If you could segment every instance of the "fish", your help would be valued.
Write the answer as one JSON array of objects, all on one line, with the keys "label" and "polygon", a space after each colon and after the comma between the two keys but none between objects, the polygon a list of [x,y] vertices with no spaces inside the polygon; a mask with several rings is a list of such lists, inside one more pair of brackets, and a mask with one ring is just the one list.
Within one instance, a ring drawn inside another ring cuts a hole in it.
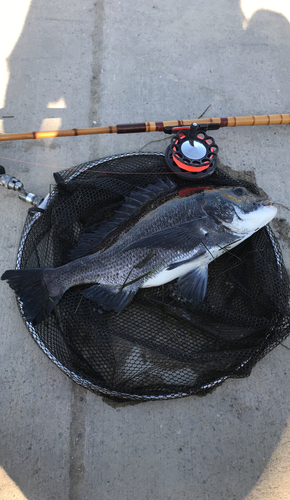
[{"label": "fish", "polygon": [[91,285],[80,292],[83,296],[97,303],[100,309],[121,313],[130,303],[140,288],[157,287],[175,280],[181,296],[193,304],[201,303],[205,299],[208,277],[208,265],[224,253],[229,251],[267,224],[275,217],[277,210],[268,198],[253,195],[243,186],[217,188],[211,187],[178,189],[172,181],[167,178],[143,188],[135,188],[116,211],[110,220],[91,227],[81,235],[68,263],[56,268],[15,269],[5,271],[1,279],[6,280],[19,298],[26,319],[34,326],[44,320],[54,309],[68,289],[80,285]]}]

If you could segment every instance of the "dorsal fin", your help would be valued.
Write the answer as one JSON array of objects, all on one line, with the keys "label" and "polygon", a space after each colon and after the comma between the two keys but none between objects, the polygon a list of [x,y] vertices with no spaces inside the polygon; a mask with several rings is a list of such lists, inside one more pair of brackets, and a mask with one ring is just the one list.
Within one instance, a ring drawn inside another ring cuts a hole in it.
[{"label": "dorsal fin", "polygon": [[125,201],[115,213],[110,221],[91,226],[89,229],[80,236],[78,244],[71,252],[71,259],[73,260],[87,255],[102,242],[105,237],[112,232],[122,223],[126,220],[142,206],[146,202],[150,199],[161,193],[172,189],[176,187],[174,183],[167,177],[165,182],[160,179],[153,185],[151,184],[144,188],[138,188],[131,192]]}]

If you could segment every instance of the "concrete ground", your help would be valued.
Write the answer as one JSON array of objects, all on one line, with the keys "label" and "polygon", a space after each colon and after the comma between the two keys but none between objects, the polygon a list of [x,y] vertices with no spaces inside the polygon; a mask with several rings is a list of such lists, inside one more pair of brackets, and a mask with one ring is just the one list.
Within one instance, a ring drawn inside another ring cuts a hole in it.
[{"label": "concrete ground", "polygon": [[[277,500],[290,498],[290,364],[289,339],[260,361],[247,379],[227,381],[209,396],[134,405],[112,405],[72,382],[48,359],[31,338],[19,314],[13,292],[1,281],[0,422],[0,500],[103,500],[107,499],[174,500]],[[121,123],[196,118],[210,105],[206,116],[288,113],[290,103],[290,8],[284,0],[217,0],[198,2],[163,0],[69,0],[11,0],[0,5],[1,132],[19,132],[43,129],[85,127]],[[161,138],[162,134],[94,136],[0,143],[0,159],[7,172],[23,181],[28,190],[41,195],[47,194],[55,171],[115,153],[137,151],[151,140]],[[236,170],[254,171],[258,185],[279,202],[290,208],[289,181],[289,126],[224,128],[215,133],[221,162]],[[0,188],[1,213],[0,252],[1,272],[14,266],[21,232],[28,208],[13,192]],[[278,219],[281,243],[287,267],[290,271],[289,212],[280,206]],[[165,150],[166,141],[145,146],[146,151]]]}]

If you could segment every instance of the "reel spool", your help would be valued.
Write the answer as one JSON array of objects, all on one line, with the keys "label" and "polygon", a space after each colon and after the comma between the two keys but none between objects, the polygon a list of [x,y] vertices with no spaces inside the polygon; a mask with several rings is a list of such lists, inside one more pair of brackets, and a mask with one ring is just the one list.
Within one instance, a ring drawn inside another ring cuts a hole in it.
[{"label": "reel spool", "polygon": [[212,137],[206,134],[207,130],[219,129],[220,124],[206,124],[200,125],[193,123],[189,126],[171,127],[167,127],[163,130],[166,133],[178,132],[173,138],[165,153],[166,163],[172,171],[183,178],[191,180],[198,180],[210,176],[215,170],[217,166],[217,159],[218,147]]}]

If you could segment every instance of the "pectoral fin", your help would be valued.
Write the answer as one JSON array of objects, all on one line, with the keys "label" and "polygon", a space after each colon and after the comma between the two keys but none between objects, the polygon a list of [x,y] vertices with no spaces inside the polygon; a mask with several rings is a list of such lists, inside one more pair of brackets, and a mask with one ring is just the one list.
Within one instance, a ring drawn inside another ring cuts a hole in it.
[{"label": "pectoral fin", "polygon": [[195,303],[196,304],[202,302],[205,296],[207,287],[208,275],[208,265],[192,270],[183,276],[179,278],[177,283],[181,293],[185,298]]},{"label": "pectoral fin", "polygon": [[189,245],[193,248],[202,243],[204,236],[204,231],[201,230],[202,222],[208,218],[202,217],[159,231],[154,233],[146,237],[134,242],[123,249],[124,252],[136,248],[152,247],[154,248],[158,247],[166,249],[180,248],[185,244]]}]

